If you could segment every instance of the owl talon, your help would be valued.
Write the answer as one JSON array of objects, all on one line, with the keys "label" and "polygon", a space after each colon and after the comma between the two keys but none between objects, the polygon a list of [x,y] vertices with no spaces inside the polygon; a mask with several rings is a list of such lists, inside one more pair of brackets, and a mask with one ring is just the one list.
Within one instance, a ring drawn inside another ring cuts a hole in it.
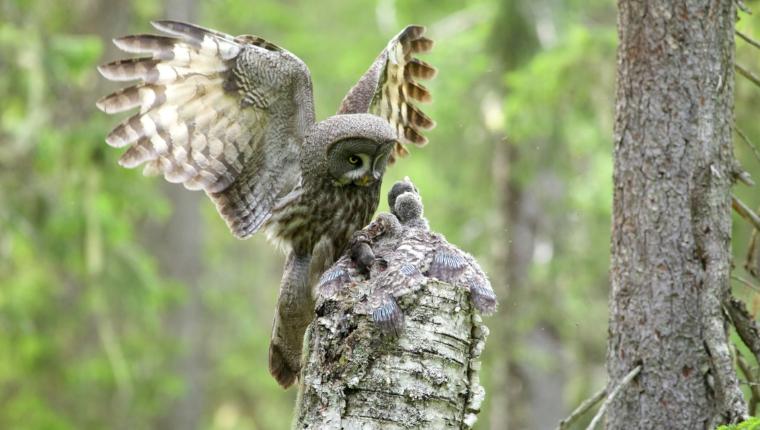
[{"label": "owl talon", "polygon": [[383,305],[374,310],[372,316],[374,321],[384,334],[390,335],[396,337],[400,335],[404,325],[404,316],[402,311],[394,299],[389,297],[386,300]]},{"label": "owl talon", "polygon": [[428,271],[428,275],[445,282],[451,282],[464,271],[467,266],[466,260],[459,254],[446,251],[438,251],[433,258]]}]

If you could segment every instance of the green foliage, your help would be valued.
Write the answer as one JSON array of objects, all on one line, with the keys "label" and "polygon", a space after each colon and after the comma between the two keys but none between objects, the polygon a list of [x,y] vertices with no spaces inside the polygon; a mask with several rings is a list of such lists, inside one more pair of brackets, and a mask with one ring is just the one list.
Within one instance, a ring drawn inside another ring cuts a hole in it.
[{"label": "green foliage", "polygon": [[[51,13],[58,8],[44,2],[33,2],[20,6],[6,5],[9,15],[24,15],[25,20],[0,22],[0,56],[11,61],[0,63],[0,86],[2,93],[0,139],[6,142],[0,161],[0,302],[0,401],[0,427],[25,429],[101,427],[131,411],[135,427],[145,427],[152,414],[160,410],[177,378],[169,369],[157,370],[157,363],[174,355],[172,344],[162,337],[160,315],[182,286],[171,287],[157,272],[154,260],[136,241],[136,220],[148,214],[157,219],[167,210],[153,185],[121,170],[105,173],[117,157],[103,148],[102,139],[107,126],[103,118],[92,117],[91,98],[83,99],[97,79],[93,66],[100,60],[104,44],[99,36],[60,32],[52,34],[45,29],[59,27],[69,18]],[[128,403],[132,406],[117,416],[120,406]]]},{"label": "green foliage", "polygon": [[738,424],[735,424],[719,426],[716,430],[756,430],[760,429],[760,418],[754,417],[750,417],[749,419]]}]

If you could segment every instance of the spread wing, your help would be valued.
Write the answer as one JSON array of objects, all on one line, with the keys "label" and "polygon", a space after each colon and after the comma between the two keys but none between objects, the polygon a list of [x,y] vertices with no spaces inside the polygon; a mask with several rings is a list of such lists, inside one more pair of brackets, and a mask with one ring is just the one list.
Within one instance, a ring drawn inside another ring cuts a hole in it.
[{"label": "spread wing", "polygon": [[367,71],[345,97],[338,112],[340,114],[369,112],[386,119],[397,132],[399,140],[389,158],[390,162],[409,153],[404,144],[411,143],[421,147],[427,143],[427,138],[420,132],[434,128],[435,123],[416,106],[414,102],[429,102],[431,98],[429,91],[416,80],[423,79],[432,79],[436,74],[436,69],[413,55],[428,52],[433,48],[433,41],[423,36],[425,27],[410,25],[392,39]]},{"label": "spread wing", "polygon": [[190,190],[204,190],[212,199],[233,233],[240,238],[253,234],[268,218],[277,197],[296,181],[300,174],[299,152],[306,129],[314,123],[313,100],[310,74],[305,64],[289,52],[255,36],[232,36],[190,24],[172,21],[158,21],[151,24],[166,35],[135,35],[114,39],[116,46],[127,52],[148,56],[117,61],[100,66],[99,70],[105,78],[115,81],[139,81],[133,85],[106,96],[97,102],[98,108],[110,114],[138,108],[138,112],[123,121],[108,134],[106,142],[113,147],[128,147],[118,162],[123,166],[131,168],[143,165],[145,174],[162,174],[167,181],[182,184]]}]

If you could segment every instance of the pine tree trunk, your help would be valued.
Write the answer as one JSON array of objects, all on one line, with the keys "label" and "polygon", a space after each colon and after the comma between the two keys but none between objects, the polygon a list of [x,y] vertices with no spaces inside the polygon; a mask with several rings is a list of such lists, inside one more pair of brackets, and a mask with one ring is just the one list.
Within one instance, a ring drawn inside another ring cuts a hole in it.
[{"label": "pine tree trunk", "polygon": [[704,1],[619,0],[619,39],[614,159],[614,192],[608,368],[611,388],[639,364],[642,372],[620,392],[609,410],[607,425],[609,429],[653,428],[706,429],[720,422],[741,420],[746,410],[732,363],[722,304],[728,293],[730,269],[732,152],[734,33],[735,7],[732,0]]}]

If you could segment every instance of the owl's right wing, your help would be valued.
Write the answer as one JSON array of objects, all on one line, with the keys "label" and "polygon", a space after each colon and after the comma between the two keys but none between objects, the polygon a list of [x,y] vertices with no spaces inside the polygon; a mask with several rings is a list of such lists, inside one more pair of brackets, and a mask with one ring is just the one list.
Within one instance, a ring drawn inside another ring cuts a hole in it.
[{"label": "owl's right wing", "polygon": [[140,81],[134,85],[106,96],[96,103],[99,108],[109,114],[140,108],[137,113],[123,121],[110,132],[105,141],[113,147],[129,147],[118,162],[128,168],[144,165],[145,174],[162,174],[167,181],[182,184],[188,189],[205,191],[215,203],[219,211],[236,237],[245,238],[256,232],[269,217],[277,198],[296,182],[300,174],[299,153],[306,129],[314,123],[313,95],[310,74],[305,64],[291,53],[256,36],[232,36],[190,24],[172,21],[158,21],[151,24],[166,35],[135,35],[114,39],[116,46],[129,53],[146,54],[151,56],[117,61],[100,66],[99,70],[105,78],[115,81]]},{"label": "owl's right wing", "polygon": [[419,146],[425,145],[428,141],[421,131],[432,129],[436,124],[416,106],[415,102],[428,102],[432,99],[429,91],[417,81],[423,79],[432,79],[436,74],[436,68],[414,56],[416,54],[427,53],[433,48],[433,41],[424,36],[425,28],[417,25],[409,25],[390,40],[388,44],[365,73],[343,99],[338,114],[359,113],[370,113],[386,119],[397,133],[398,140],[389,158],[389,162],[393,163],[397,157],[402,157],[408,154],[404,144],[409,143]]}]

